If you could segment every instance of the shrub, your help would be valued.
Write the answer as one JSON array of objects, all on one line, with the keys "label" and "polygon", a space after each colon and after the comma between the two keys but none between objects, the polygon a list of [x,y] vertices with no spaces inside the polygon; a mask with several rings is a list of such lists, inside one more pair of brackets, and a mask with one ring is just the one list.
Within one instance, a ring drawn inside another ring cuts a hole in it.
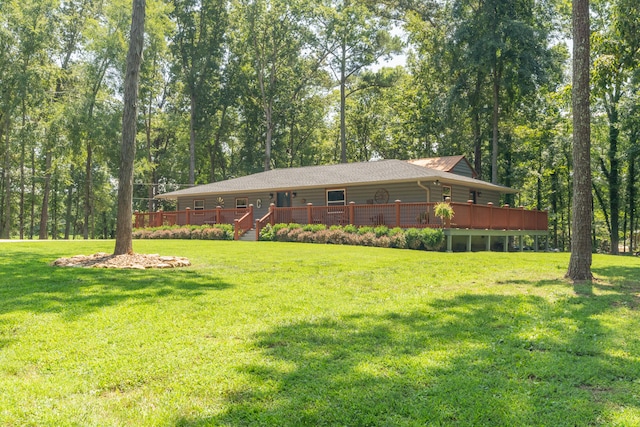
[{"label": "shrub", "polygon": [[421,233],[421,238],[424,250],[436,251],[441,249],[444,243],[444,233],[442,229],[438,229],[424,228]]},{"label": "shrub", "polygon": [[417,250],[421,249],[422,245],[422,240],[421,231],[416,228],[410,228],[405,231],[406,248]]},{"label": "shrub", "polygon": [[346,225],[342,228],[344,232],[348,233],[355,234],[358,232],[358,228],[356,226],[349,224],[350,225]]},{"label": "shrub", "polygon": [[390,243],[390,247],[395,248],[403,249],[407,248],[406,238],[405,235],[404,230],[400,230],[402,231],[399,233],[391,234],[389,237]]},{"label": "shrub", "polygon": [[360,245],[365,246],[376,246],[377,238],[376,239],[376,234],[372,232],[366,232],[368,233],[361,234],[359,235],[360,239],[359,240]]},{"label": "shrub", "polygon": [[384,248],[388,248],[392,247],[391,244],[391,238],[387,236],[382,236],[378,238],[375,245],[378,247]]},{"label": "shrub", "polygon": [[275,237],[274,229],[271,224],[266,224],[260,231],[259,237],[259,241],[272,241],[276,238]]},{"label": "shrub", "polygon": [[374,228],[374,232],[376,236],[377,237],[388,236],[389,230],[389,229],[387,226],[381,225]]},{"label": "shrub", "polygon": [[276,231],[274,226],[275,236],[275,241],[285,242],[289,241],[289,229],[285,227],[277,230]]},{"label": "shrub", "polygon": [[394,236],[400,234],[404,235],[405,230],[399,227],[395,227],[391,229],[390,228],[388,235],[390,236]]},{"label": "shrub", "polygon": [[315,233],[319,231],[327,229],[325,228],[327,227],[323,224],[308,224],[302,227],[303,231],[307,231],[310,232]]},{"label": "shrub", "polygon": [[204,229],[202,228],[196,228],[191,230],[191,239],[203,239],[203,235]]},{"label": "shrub", "polygon": [[374,233],[374,228],[370,226],[361,226],[360,228],[359,226],[357,233],[361,235],[363,235],[367,233]]}]

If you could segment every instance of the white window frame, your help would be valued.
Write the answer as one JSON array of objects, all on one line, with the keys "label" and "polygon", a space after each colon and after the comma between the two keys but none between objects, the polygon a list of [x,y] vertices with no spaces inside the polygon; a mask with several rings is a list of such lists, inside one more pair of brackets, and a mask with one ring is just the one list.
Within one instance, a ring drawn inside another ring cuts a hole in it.
[{"label": "white window frame", "polygon": [[[330,189],[326,190],[326,205],[329,206],[346,206],[346,189],[342,188],[337,188],[339,189]],[[343,200],[341,201],[330,201],[329,198],[329,193],[333,193],[331,192],[342,192],[343,196]]]},{"label": "white window frame", "polygon": [[235,203],[236,209],[245,209],[249,207],[248,197],[241,197],[235,199]]}]

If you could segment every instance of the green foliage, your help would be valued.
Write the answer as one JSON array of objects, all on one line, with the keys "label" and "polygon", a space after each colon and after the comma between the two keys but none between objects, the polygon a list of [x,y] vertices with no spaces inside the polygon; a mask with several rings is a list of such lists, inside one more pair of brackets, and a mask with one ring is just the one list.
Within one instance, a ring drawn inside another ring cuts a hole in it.
[{"label": "green foliage", "polygon": [[444,225],[445,221],[450,221],[454,216],[454,211],[450,203],[441,202],[434,205],[434,214],[442,220],[442,224]]},{"label": "green foliage", "polygon": [[269,225],[260,230],[260,241],[300,242],[307,243],[340,244],[362,246],[374,246],[379,247],[436,251],[441,250],[444,244],[444,232],[439,229],[418,229],[414,228],[405,230],[401,228],[389,229],[385,226],[371,227],[358,227],[351,225],[342,226],[336,225],[332,226],[328,229],[323,225],[277,224],[273,226]]},{"label": "green foliage", "polygon": [[234,240],[234,229],[232,225],[226,224],[217,224],[215,225],[207,225],[199,226],[195,225],[185,226],[166,226],[149,228],[137,229],[133,231],[133,239],[172,239],[215,240]]}]

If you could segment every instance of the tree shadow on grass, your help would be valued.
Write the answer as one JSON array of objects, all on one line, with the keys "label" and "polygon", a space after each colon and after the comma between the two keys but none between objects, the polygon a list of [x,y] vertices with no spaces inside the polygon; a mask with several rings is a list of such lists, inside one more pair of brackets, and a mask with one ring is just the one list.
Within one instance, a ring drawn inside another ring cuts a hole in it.
[{"label": "tree shadow on grass", "polygon": [[45,258],[40,254],[16,251],[12,251],[10,260],[0,254],[0,315],[17,311],[27,311],[37,313],[59,313],[70,318],[86,314],[102,307],[113,305],[126,301],[139,301],[143,303],[151,303],[156,300],[170,296],[175,297],[193,298],[210,291],[222,290],[232,286],[212,274],[186,269],[122,270],[110,269],[54,267],[49,264],[51,260]]},{"label": "tree shadow on grass", "polygon": [[178,419],[176,424],[183,426],[224,425],[276,425],[280,426],[385,425],[403,426],[426,425],[592,425],[608,421],[610,406],[637,408],[638,402],[630,403],[626,396],[639,387],[633,381],[640,373],[638,361],[605,351],[619,336],[597,321],[597,316],[611,309],[611,302],[624,296],[612,295],[597,299],[574,296],[552,303],[538,296],[464,295],[424,303],[424,309],[410,313],[362,314],[284,325],[256,337],[256,345],[262,353],[262,363],[238,366],[253,386],[229,391],[224,412],[214,417]]}]

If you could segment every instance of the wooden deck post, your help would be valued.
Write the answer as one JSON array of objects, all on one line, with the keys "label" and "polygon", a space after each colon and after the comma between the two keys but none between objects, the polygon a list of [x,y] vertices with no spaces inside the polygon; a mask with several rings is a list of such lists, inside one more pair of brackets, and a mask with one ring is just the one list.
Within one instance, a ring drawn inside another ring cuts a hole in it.
[{"label": "wooden deck post", "polygon": [[311,202],[310,202],[306,204],[307,208],[307,224],[313,224],[313,220],[312,207],[313,206]]},{"label": "wooden deck post", "polygon": [[190,225],[190,215],[191,209],[190,207],[186,207],[186,211],[185,209],[186,215],[186,225]]},{"label": "wooden deck post", "polygon": [[505,229],[508,230],[510,230],[511,229],[510,224],[510,215],[511,211],[510,206],[509,204],[505,204],[504,203],[503,208],[506,209],[506,225]]},{"label": "wooden deck post", "polygon": [[395,205],[396,223],[396,227],[400,227],[401,223],[401,200],[395,200]]},{"label": "wooden deck post", "polygon": [[489,210],[489,227],[488,227],[490,230],[493,229],[493,204],[492,202],[488,202]]},{"label": "wooden deck post", "polygon": [[163,210],[161,209],[157,212],[156,219],[156,227],[161,227],[163,224]]},{"label": "wooden deck post", "polygon": [[221,222],[221,206],[216,206],[216,224],[220,224]]},{"label": "wooden deck post", "polygon": [[270,210],[270,223],[272,226],[275,225],[275,211],[276,207],[274,203],[270,203],[269,212]]},{"label": "wooden deck post", "polygon": [[355,218],[355,202],[351,201],[348,206],[348,213],[349,217],[348,221],[350,225],[356,225],[354,224]]},{"label": "wooden deck post", "polygon": [[249,210],[251,217],[251,222],[252,228],[255,223],[254,214],[254,206],[253,204],[249,204]]}]

